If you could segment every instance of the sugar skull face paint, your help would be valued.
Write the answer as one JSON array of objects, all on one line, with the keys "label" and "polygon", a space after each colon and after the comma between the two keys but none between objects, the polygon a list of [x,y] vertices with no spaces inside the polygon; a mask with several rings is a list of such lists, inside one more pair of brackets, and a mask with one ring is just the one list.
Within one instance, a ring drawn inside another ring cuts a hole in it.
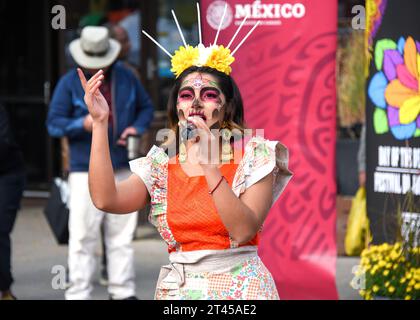
[{"label": "sugar skull face paint", "polygon": [[189,87],[181,89],[178,95],[178,102],[192,102],[193,105],[199,103],[200,99],[201,101],[206,103],[211,102],[220,104],[221,100],[220,96],[221,92],[218,89],[209,87],[205,87],[199,91],[199,99],[198,99],[195,95],[195,90],[191,90],[193,89],[192,88],[187,88]]},{"label": "sugar skull face paint", "polygon": [[[196,89],[200,89],[204,84],[203,80],[201,75],[198,76],[190,81],[187,80],[186,82],[189,83],[191,83],[194,88]],[[185,84],[185,81],[184,82]]]},{"label": "sugar skull face paint", "polygon": [[219,120],[220,109],[221,109],[225,102],[225,97],[218,85],[218,83],[212,75],[206,74],[201,74],[196,72],[187,76],[179,89],[177,101],[178,116],[181,121],[190,116],[200,116],[206,123],[210,127]]}]

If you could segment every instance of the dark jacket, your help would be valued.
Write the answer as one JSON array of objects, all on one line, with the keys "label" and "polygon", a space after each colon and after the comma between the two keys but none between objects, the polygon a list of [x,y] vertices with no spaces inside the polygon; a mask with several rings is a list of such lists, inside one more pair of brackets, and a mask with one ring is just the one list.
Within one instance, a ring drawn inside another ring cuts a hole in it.
[{"label": "dark jacket", "polygon": [[23,159],[21,152],[12,135],[9,122],[7,113],[4,107],[0,104],[0,175],[10,173],[16,172],[23,171],[24,166]]},{"label": "dark jacket", "polygon": [[[56,87],[51,101],[46,124],[49,134],[54,137],[68,137],[70,149],[70,172],[88,171],[91,142],[91,133],[86,131],[83,127],[83,120],[88,113],[88,109],[84,102],[84,92],[75,68],[61,78]],[[120,62],[116,62],[111,68],[112,104],[113,124],[109,129],[109,143],[112,162],[114,169],[128,167],[127,148],[115,144],[125,128],[132,126],[136,128],[138,133],[142,134],[150,125],[153,118],[154,108],[150,98],[143,87],[133,73]]]}]

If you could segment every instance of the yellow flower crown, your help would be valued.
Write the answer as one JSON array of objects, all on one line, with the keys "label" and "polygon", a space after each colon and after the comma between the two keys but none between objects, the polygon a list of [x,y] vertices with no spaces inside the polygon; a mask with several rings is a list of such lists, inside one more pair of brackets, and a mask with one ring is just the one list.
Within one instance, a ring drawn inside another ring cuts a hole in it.
[{"label": "yellow flower crown", "polygon": [[172,55],[152,37],[144,30],[141,31],[171,58],[172,71],[177,78],[183,71],[192,66],[196,66],[200,67],[205,66],[213,68],[230,76],[232,70],[230,65],[235,61],[234,54],[260,23],[260,21],[257,22],[235,49],[231,53],[230,47],[248,17],[248,14],[242,22],[235,33],[230,42],[226,47],[216,44],[222,24],[223,23],[227,8],[227,3],[225,4],[224,11],[219,24],[215,39],[212,45],[205,47],[202,43],[200,17],[200,10],[198,2],[197,5],[198,24],[199,32],[199,44],[194,47],[187,45],[175,14],[174,10],[171,10],[176,24],[184,45],[179,47],[179,49]]},{"label": "yellow flower crown", "polygon": [[175,75],[177,77],[186,69],[192,66],[207,66],[215,69],[228,75],[232,72],[230,65],[234,62],[235,58],[231,54],[230,49],[220,46],[205,47],[201,44],[193,48],[190,44],[186,47],[180,46],[179,50],[176,50],[171,60],[172,66],[171,70]]}]

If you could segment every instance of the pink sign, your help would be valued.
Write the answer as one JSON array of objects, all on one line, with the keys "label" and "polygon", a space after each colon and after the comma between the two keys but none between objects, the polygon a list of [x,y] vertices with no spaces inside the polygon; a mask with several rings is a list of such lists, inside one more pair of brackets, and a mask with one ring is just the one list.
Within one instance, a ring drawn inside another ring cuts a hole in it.
[{"label": "pink sign", "polygon": [[[309,1],[277,0],[255,1],[233,0],[228,2],[225,18],[217,43],[227,46],[245,16],[249,16],[231,47],[233,51],[243,38],[259,19],[260,24],[235,54],[236,61],[232,64],[233,76],[239,86],[244,100],[246,121],[250,128],[265,129],[265,138],[282,141],[290,150],[290,168],[295,174],[286,189],[272,209],[264,226],[259,252],[265,264],[274,276],[281,299],[338,299],[335,282],[336,262],[336,194],[335,171],[335,133],[336,123],[335,64],[337,29],[337,0]],[[224,10],[225,1],[203,0],[201,4],[201,18],[203,26],[203,38],[205,46],[214,41],[217,29]]]}]

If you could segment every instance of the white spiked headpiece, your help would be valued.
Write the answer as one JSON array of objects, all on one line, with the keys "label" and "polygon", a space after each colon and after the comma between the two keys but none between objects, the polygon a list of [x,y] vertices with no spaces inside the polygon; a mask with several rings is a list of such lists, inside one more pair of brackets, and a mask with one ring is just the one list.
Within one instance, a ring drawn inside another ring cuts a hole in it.
[{"label": "white spiked headpiece", "polygon": [[229,43],[226,47],[217,44],[219,33],[224,20],[227,8],[227,2],[225,5],[222,17],[220,21],[214,42],[210,46],[205,47],[202,42],[200,15],[200,8],[198,2],[197,4],[199,43],[197,46],[193,47],[187,44],[184,37],[176,16],[174,11],[172,9],[172,14],[183,42],[183,46],[181,45],[177,51],[172,55],[160,44],[144,30],[141,31],[151,40],[164,52],[171,58],[172,71],[175,75],[177,77],[186,69],[192,66],[207,66],[215,69],[228,75],[232,72],[230,66],[235,60],[234,55],[240,47],[260,23],[260,21],[258,21],[231,53],[230,47],[247,19],[248,15],[243,20]]}]

